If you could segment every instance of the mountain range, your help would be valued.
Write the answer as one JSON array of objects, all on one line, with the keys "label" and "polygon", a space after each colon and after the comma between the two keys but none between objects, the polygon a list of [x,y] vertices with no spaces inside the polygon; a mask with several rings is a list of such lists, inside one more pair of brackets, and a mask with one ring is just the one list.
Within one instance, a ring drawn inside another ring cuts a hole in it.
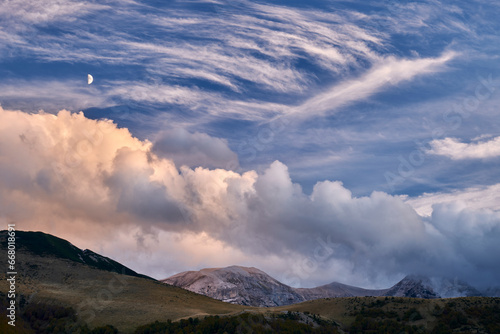
[{"label": "mountain range", "polygon": [[[386,289],[365,289],[336,282],[312,288],[297,288],[291,287],[277,280],[266,273],[256,268],[239,266],[231,266],[224,268],[209,268],[196,271],[186,271],[161,280],[161,282],[221,301],[238,305],[261,307],[269,307],[289,305],[316,299],[344,297],[385,296],[423,298],[427,299],[457,297],[480,296],[497,296],[499,289],[491,288],[485,291],[481,292],[463,281],[444,278],[431,278],[415,275],[409,275],[393,286]],[[17,237],[21,253],[25,252],[35,254],[39,257],[49,257],[72,262],[72,266],[79,264],[96,269],[156,281],[155,279],[139,273],[109,258],[96,253],[88,249],[82,250],[63,239],[41,232],[29,232],[17,231]],[[41,263],[30,263],[29,268],[38,268]],[[26,272],[24,277],[32,277],[38,274],[31,272]]]},{"label": "mountain range", "polygon": [[270,307],[288,305],[322,298],[380,296],[423,298],[427,299],[457,297],[481,296],[485,295],[465,282],[446,278],[432,278],[416,275],[409,275],[393,286],[386,289],[365,289],[336,282],[313,288],[294,288],[280,282],[259,269],[239,266],[232,266],[224,268],[210,268],[197,271],[185,271],[160,281],[197,293],[216,299],[236,304],[260,307]]},{"label": "mountain range", "polygon": [[[265,328],[267,321],[274,321],[276,325],[283,325],[279,318],[317,325],[325,320],[330,324],[337,324],[344,331],[356,326],[357,316],[372,317],[365,308],[377,313],[379,324],[384,325],[383,318],[398,316],[403,321],[397,324],[402,331],[408,325],[404,319],[418,310],[422,317],[409,320],[411,326],[421,326],[429,331],[448,319],[442,318],[444,310],[460,312],[473,312],[475,324],[482,317],[495,324],[500,322],[493,318],[498,312],[498,298],[484,298],[478,297],[456,298],[451,301],[437,297],[456,294],[465,295],[480,294],[466,283],[455,280],[439,280],[410,275],[389,289],[379,290],[368,290],[338,283],[333,283],[310,289],[299,289],[290,287],[274,279],[259,269],[235,266],[180,273],[166,280],[167,284],[136,272],[111,259],[89,250],[82,250],[63,239],[45,233],[16,231],[16,304],[18,308],[16,327],[12,328],[5,322],[0,322],[0,333],[53,333],[62,325],[96,329],[91,333],[101,333],[108,324],[115,326],[119,333],[137,333],[138,327],[157,328],[159,321],[171,320],[176,323],[182,319],[192,325],[187,319],[203,319],[208,316],[207,323],[223,318],[227,321],[248,325],[248,317],[259,320]],[[7,296],[9,289],[5,266],[0,272],[0,316],[5,317]],[[7,250],[7,231],[0,231],[0,245]],[[493,331],[484,331],[485,325],[474,325],[482,332],[488,333]],[[285,305],[274,307],[258,308],[250,305],[270,306]],[[490,289],[488,293],[498,293],[499,289]],[[410,297],[420,297],[419,301],[401,296]],[[186,288],[174,286],[184,284]],[[362,297],[370,295],[379,297]]]}]

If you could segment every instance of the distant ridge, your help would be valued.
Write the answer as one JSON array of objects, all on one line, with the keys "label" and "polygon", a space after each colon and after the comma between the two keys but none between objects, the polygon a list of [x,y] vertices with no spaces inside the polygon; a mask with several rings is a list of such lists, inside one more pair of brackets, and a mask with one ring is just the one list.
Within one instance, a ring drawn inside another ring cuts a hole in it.
[{"label": "distant ridge", "polygon": [[329,284],[313,288],[297,288],[296,290],[304,296],[305,300],[310,300],[322,298],[350,297],[378,296],[385,295],[389,289],[382,289],[378,290],[374,289],[365,289],[344,284],[335,282]]},{"label": "distant ridge", "polygon": [[[431,299],[468,296],[483,296],[478,290],[462,281],[443,278],[431,279],[423,276],[409,275],[393,286],[387,289],[365,289],[336,282],[313,288],[293,288],[278,281],[259,269],[236,266],[232,266],[224,268],[211,268],[194,271],[183,272],[160,281],[194,292],[227,302],[244,305],[262,307],[282,306],[312,300],[324,298],[377,296],[387,296]],[[498,293],[497,289],[490,292]]]}]

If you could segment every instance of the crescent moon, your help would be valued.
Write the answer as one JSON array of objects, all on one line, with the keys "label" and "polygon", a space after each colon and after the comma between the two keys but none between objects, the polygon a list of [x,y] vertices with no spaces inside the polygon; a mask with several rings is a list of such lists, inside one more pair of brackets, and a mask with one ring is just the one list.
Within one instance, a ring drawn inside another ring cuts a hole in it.
[{"label": "crescent moon", "polygon": [[89,86],[93,81],[93,76],[89,74],[88,75],[88,79],[87,77],[88,81],[87,79]]}]

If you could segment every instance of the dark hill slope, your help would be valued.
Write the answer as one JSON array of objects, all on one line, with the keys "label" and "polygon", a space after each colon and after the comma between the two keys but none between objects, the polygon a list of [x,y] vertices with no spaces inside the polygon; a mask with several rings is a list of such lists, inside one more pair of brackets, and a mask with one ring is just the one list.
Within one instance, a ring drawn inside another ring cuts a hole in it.
[{"label": "dark hill slope", "polygon": [[[125,266],[107,257],[98,254],[88,249],[82,250],[65,240],[42,232],[20,231],[16,231],[16,246],[19,251],[28,252],[43,257],[54,257],[68,260],[84,264],[102,270],[138,277],[153,279],[145,275],[139,274]],[[0,232],[0,242],[3,249],[7,249],[7,231],[4,230]]]},{"label": "dark hill slope", "polygon": [[[120,332],[131,333],[138,326],[153,322],[208,315],[225,315],[241,312],[245,307],[222,302],[156,281],[148,277],[136,273],[117,262],[92,252],[81,251],[65,240],[42,233],[16,231],[16,246],[18,246],[16,254],[16,291],[17,303],[20,307],[17,315],[21,315],[27,306],[35,304],[46,304],[64,307],[70,307],[76,311],[78,321],[86,324],[91,328],[111,324],[118,328]],[[10,286],[6,280],[7,260],[0,262],[0,298],[5,298]],[[5,251],[7,241],[5,230],[0,235],[0,244]],[[1,308],[0,315],[5,320],[5,308]],[[124,275],[121,270],[129,274]]]}]

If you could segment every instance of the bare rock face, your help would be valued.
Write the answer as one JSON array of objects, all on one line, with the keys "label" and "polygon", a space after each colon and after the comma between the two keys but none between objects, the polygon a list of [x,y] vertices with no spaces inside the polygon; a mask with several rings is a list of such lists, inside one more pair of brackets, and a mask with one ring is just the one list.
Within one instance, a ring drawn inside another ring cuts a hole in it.
[{"label": "bare rock face", "polygon": [[411,275],[406,277],[401,281],[388,290],[384,295],[386,296],[403,297],[422,298],[431,299],[441,297],[433,290],[433,285],[430,279],[422,276]]},{"label": "bare rock face", "polygon": [[190,271],[181,273],[161,281],[163,282],[220,300],[236,304],[266,307],[287,305],[304,301],[303,297],[292,288],[280,282],[263,272],[255,268],[251,268],[235,266],[224,268],[219,268],[203,269],[199,271]]}]

